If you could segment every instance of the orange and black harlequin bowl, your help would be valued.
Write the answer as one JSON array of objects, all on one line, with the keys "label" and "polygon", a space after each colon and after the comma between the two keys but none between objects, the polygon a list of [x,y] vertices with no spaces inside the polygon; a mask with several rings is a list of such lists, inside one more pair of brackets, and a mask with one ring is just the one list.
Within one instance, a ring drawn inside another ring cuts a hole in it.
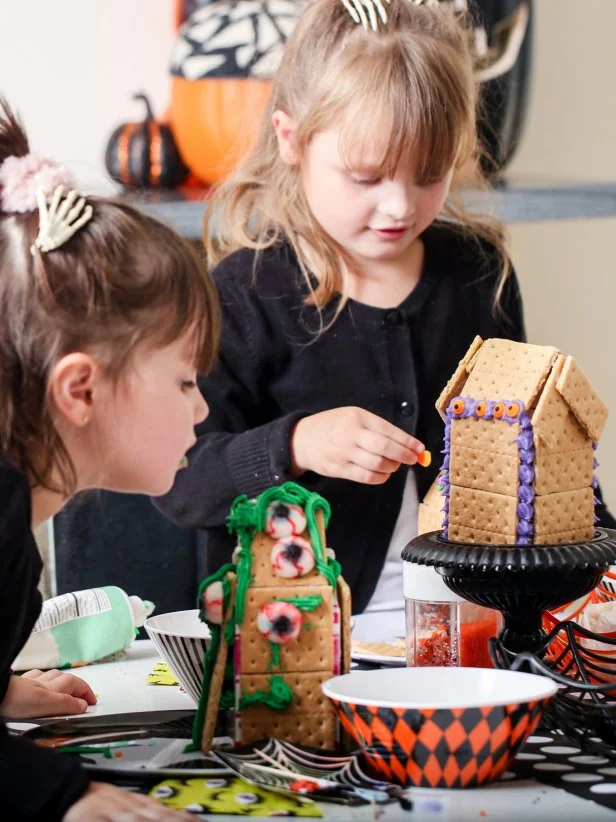
[{"label": "orange and black harlequin bowl", "polygon": [[366,763],[375,774],[400,785],[449,789],[477,787],[495,780],[505,771],[526,739],[537,726],[549,701],[556,693],[557,685],[549,679],[538,675],[506,670],[454,667],[416,667],[354,672],[332,678],[323,684],[323,691],[335,706],[343,727],[360,746]]}]

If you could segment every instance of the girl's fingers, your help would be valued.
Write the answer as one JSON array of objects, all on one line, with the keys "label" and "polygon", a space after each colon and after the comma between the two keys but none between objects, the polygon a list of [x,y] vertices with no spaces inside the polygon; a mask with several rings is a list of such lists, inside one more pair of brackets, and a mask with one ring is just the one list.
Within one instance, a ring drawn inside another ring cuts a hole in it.
[{"label": "girl's fingers", "polygon": [[[36,679],[41,680],[46,674],[40,670],[36,669],[32,669],[24,672],[21,676],[22,678],[31,679]],[[50,672],[45,672],[48,673]]]},{"label": "girl's fingers", "polygon": [[416,451],[389,438],[383,434],[366,429],[364,429],[358,433],[357,442],[357,446],[364,451],[390,461],[410,465],[414,464],[417,460],[418,455]]},{"label": "girl's fingers", "polygon": [[416,453],[422,453],[425,449],[424,444],[415,438],[396,426],[381,417],[366,411],[362,416],[362,423],[365,428],[377,434],[380,434],[390,440]]},{"label": "girl's fingers", "polygon": [[54,690],[58,690],[72,695],[85,700],[91,705],[96,704],[97,700],[96,696],[87,682],[77,677],[67,674],[64,678],[58,679],[53,682],[51,686]]},{"label": "girl's fingers", "polygon": [[62,676],[66,676],[65,672],[55,669],[45,671],[35,670],[31,670],[24,673],[23,677],[31,678],[46,684],[55,680]]},{"label": "girl's fingers", "polygon": [[65,693],[85,700],[88,704],[92,705],[96,704],[97,700],[95,695],[90,686],[82,679],[71,674],[54,669],[43,673],[37,672],[39,675],[35,677],[31,677],[51,690],[61,693]]},{"label": "girl's fingers", "polygon": [[372,453],[357,446],[352,455],[350,461],[355,465],[373,472],[387,474],[391,474],[399,469],[401,461],[389,459],[376,453]]},{"label": "girl's fingers", "polygon": [[390,478],[391,474],[371,470],[360,466],[353,463],[349,463],[340,476],[344,479],[348,479],[359,483],[371,485],[379,485],[383,484]]}]

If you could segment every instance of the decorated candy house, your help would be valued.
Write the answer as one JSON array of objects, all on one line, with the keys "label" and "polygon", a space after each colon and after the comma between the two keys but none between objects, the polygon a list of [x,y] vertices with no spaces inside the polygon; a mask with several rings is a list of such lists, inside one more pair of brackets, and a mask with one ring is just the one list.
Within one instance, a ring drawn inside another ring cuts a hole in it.
[{"label": "decorated candy house", "polygon": [[257,499],[238,497],[232,507],[227,526],[239,538],[232,562],[204,581],[200,589],[201,617],[212,631],[212,641],[206,657],[203,689],[194,735],[204,751],[210,750],[216,729],[231,736],[238,745],[273,736],[317,747],[332,748],[339,739],[339,727],[333,707],[320,690],[322,682],[350,669],[350,594],[333,554],[326,546],[325,530],[331,512],[325,499],[292,482],[265,490]]},{"label": "decorated candy house", "polygon": [[[477,336],[436,403],[446,425],[443,469],[437,481],[444,500],[442,526],[447,539],[466,543],[535,544],[562,543],[593,538],[594,530],[595,449],[609,412],[574,359],[552,347],[517,343],[501,339],[483,340]],[[424,502],[422,517],[434,524],[435,493],[433,488]]]}]

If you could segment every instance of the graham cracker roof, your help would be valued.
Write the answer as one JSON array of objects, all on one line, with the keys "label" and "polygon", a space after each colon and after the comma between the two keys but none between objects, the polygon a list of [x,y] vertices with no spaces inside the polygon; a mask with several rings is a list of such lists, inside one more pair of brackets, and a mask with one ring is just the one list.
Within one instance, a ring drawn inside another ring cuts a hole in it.
[{"label": "graham cracker roof", "polygon": [[477,336],[437,400],[436,407],[443,418],[452,399],[461,395],[478,399],[498,399],[521,400],[532,417],[534,433],[548,442],[557,436],[557,430],[571,413],[585,437],[598,441],[607,419],[608,408],[596,393],[581,369],[572,357],[565,357],[555,347],[526,344],[497,338],[484,341]]}]

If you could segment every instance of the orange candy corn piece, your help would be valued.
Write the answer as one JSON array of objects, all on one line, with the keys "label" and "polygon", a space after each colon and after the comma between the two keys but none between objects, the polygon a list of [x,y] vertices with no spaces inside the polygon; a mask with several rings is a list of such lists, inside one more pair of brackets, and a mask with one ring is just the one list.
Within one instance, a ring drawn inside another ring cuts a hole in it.
[{"label": "orange candy corn piece", "polygon": [[417,464],[421,465],[421,466],[426,468],[430,466],[432,459],[430,451],[426,450],[425,451],[417,455]]}]

